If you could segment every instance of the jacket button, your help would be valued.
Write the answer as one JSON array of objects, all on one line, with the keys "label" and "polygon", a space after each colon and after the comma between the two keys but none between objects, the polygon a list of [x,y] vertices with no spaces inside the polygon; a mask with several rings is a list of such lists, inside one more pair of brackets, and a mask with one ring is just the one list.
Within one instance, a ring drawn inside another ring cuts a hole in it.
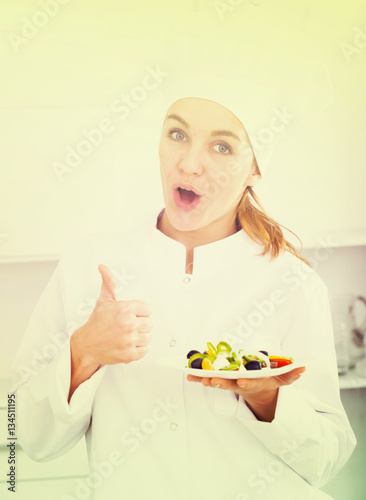
[{"label": "jacket button", "polygon": [[171,340],[169,344],[171,346],[169,347],[174,347],[176,344],[176,340]]},{"label": "jacket button", "polygon": [[177,430],[178,426],[179,425],[175,422],[171,422],[170,425],[170,430],[174,431]]},{"label": "jacket button", "polygon": [[184,283],[189,283],[191,280],[191,278],[187,277],[186,276],[183,280]]}]

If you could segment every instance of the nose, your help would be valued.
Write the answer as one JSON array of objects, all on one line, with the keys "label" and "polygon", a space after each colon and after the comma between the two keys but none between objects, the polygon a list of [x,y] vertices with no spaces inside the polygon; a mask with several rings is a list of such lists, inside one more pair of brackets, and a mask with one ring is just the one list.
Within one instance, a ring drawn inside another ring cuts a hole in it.
[{"label": "nose", "polygon": [[184,172],[185,174],[190,175],[202,175],[204,169],[203,164],[203,155],[201,150],[197,147],[189,147],[183,154],[180,160],[178,165],[180,170]]}]

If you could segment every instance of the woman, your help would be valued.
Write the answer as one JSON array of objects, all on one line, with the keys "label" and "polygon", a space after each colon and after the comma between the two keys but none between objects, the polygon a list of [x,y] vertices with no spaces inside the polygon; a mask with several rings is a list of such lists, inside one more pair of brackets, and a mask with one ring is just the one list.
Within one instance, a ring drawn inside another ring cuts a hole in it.
[{"label": "woman", "polygon": [[[184,245],[186,249],[186,273],[193,273],[194,248],[219,240],[237,232],[241,214],[244,227],[248,228],[248,233],[260,240],[260,235],[272,230],[272,241],[268,240],[267,248],[263,253],[271,252],[276,256],[288,245],[291,251],[295,249],[283,239],[279,226],[256,210],[247,199],[252,187],[260,180],[260,172],[253,153],[250,160],[247,153],[250,143],[244,128],[236,116],[220,105],[210,100],[193,98],[177,100],[165,119],[160,147],[161,174],[166,208],[162,217],[157,226],[163,233]],[[299,368],[283,376],[260,379],[255,381],[241,380],[237,382],[223,379],[211,379],[188,376],[188,380],[201,382],[206,386],[213,386],[233,390],[240,395],[249,403],[257,418],[267,421],[273,420],[279,386],[291,383],[298,378],[305,369]],[[219,189],[214,197],[207,197],[204,193],[211,179],[223,171],[228,172],[232,168],[233,162],[240,167],[235,170],[235,175],[229,176],[226,185]],[[210,125],[215,123],[223,129],[222,133],[207,134]],[[241,389],[241,384],[245,384],[245,389]],[[265,247],[267,241],[263,238]]]},{"label": "woman", "polygon": [[[162,129],[159,152],[165,208],[131,233],[82,237],[66,249],[33,314],[13,366],[18,412],[19,441],[33,459],[45,462],[67,452],[85,433],[90,466],[90,478],[76,480],[74,498],[106,498],[165,499],[232,498],[236,500],[263,498],[266,493],[273,499],[331,498],[318,489],[341,469],[356,443],[340,400],[326,285],[303,261],[283,236],[279,226],[248,200],[261,176],[258,159],[242,121],[220,102],[200,97],[184,97],[170,104]],[[204,350],[207,340],[215,344],[229,336],[236,345],[250,349],[265,349],[274,354],[286,353],[307,362],[306,372],[301,367],[281,376],[255,380],[185,377],[181,370],[166,368],[159,359],[179,355],[183,360],[190,349]],[[63,347],[39,369],[24,377],[24,368],[32,364],[31,353],[47,344],[51,332],[63,332]],[[102,280],[101,288],[95,271],[98,265]],[[93,302],[93,310],[84,306]]]}]

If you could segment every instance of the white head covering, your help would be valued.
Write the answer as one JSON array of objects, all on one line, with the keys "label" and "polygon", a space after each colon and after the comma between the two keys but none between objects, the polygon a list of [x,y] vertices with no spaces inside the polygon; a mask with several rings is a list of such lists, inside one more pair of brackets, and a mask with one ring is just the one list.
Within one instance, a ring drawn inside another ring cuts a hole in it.
[{"label": "white head covering", "polygon": [[247,133],[261,174],[263,173],[269,161],[276,144],[275,134],[271,133],[268,127],[271,117],[258,90],[250,82],[239,79],[234,80],[220,75],[185,74],[183,72],[177,76],[167,77],[162,86],[165,113],[176,100],[186,97],[196,97],[211,100],[223,106],[233,113],[241,122]]}]

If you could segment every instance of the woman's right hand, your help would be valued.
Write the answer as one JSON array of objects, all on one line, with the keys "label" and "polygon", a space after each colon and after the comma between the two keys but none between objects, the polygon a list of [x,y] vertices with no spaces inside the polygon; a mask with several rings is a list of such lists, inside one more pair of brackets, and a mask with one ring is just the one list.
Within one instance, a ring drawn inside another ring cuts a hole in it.
[{"label": "woman's right hand", "polygon": [[102,283],[99,296],[93,311],[86,323],[72,334],[70,341],[71,357],[71,383],[69,401],[77,386],[92,375],[100,366],[121,363],[128,363],[138,360],[147,354],[148,345],[151,340],[151,332],[153,325],[150,316],[152,312],[150,306],[147,302],[139,300],[117,301],[115,295],[113,275],[106,265],[100,265],[98,269],[102,277]]}]

